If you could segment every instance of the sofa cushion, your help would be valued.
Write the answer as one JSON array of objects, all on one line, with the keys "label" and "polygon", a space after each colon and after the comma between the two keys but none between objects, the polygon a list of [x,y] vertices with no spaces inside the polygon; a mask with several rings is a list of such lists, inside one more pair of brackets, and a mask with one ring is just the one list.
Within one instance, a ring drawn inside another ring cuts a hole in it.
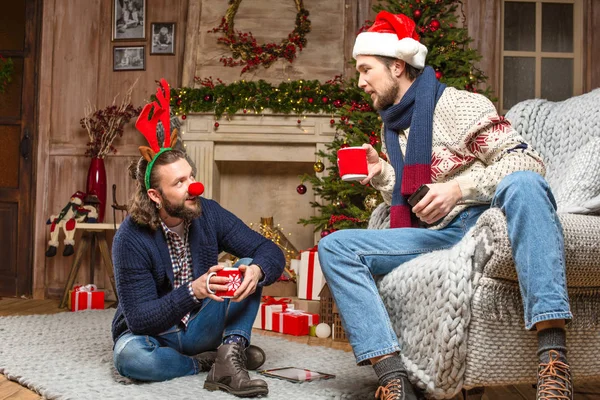
[{"label": "sofa cushion", "polygon": [[595,213],[600,212],[600,138],[591,138],[591,140],[578,151],[574,153],[572,158],[563,175],[560,185],[554,188],[554,193],[557,203],[559,212],[582,213]]}]

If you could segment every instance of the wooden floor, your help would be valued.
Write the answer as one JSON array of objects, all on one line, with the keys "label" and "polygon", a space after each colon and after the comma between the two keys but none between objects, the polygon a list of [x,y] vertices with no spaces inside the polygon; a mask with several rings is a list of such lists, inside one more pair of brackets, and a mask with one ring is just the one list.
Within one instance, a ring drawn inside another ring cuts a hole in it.
[{"label": "wooden floor", "polygon": [[[8,298],[0,298],[0,316],[9,316],[39,314],[52,314],[65,311],[58,308],[59,300],[39,300]],[[535,389],[530,385],[513,386],[487,388],[483,398],[485,400],[535,400]],[[14,382],[7,380],[4,375],[0,375],[0,400],[7,399],[18,400],[42,399],[39,395]],[[330,339],[323,339],[306,336],[297,337],[266,331],[256,331],[261,334],[282,337],[288,340],[313,346],[324,346],[351,352],[350,346],[344,342],[335,342]],[[600,383],[580,385],[576,388],[575,400],[600,400]]]}]

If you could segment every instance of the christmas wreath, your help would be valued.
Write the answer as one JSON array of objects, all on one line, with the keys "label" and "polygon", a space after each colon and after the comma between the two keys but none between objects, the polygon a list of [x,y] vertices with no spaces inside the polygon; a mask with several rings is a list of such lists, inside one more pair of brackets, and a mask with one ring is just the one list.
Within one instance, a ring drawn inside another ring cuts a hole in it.
[{"label": "christmas wreath", "polygon": [[234,67],[240,65],[244,65],[241,74],[262,64],[266,69],[281,57],[291,62],[296,58],[298,51],[302,51],[307,42],[306,35],[311,30],[311,23],[308,18],[309,12],[304,8],[303,0],[294,0],[297,12],[294,30],[280,44],[272,43],[258,44],[251,32],[244,33],[234,29],[234,19],[242,0],[229,0],[229,7],[220,25],[212,30],[213,33],[222,32],[224,36],[219,38],[218,42],[226,45],[232,50],[232,57],[221,57],[220,61],[226,66]]}]

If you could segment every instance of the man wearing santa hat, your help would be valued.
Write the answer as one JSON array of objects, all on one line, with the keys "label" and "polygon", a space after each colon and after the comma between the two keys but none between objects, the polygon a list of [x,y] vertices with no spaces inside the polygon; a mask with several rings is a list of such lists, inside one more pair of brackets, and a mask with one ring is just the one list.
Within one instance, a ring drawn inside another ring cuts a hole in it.
[{"label": "man wearing santa hat", "polygon": [[[449,87],[439,83],[432,68],[424,66],[428,49],[420,43],[413,21],[404,15],[381,11],[372,27],[357,36],[353,52],[359,76],[359,84],[370,96],[383,121],[382,148],[388,159],[382,159],[371,145],[366,144],[369,175],[361,183],[370,183],[381,192],[385,202],[390,205],[390,227],[399,229],[375,230],[341,230],[326,236],[319,244],[319,256],[324,273],[342,317],[345,329],[359,365],[372,365],[379,379],[378,399],[417,399],[402,361],[397,338],[372,276],[385,275],[405,262],[425,253],[454,246],[476,222],[479,216],[490,207],[500,207],[505,213],[523,300],[525,329],[537,329],[539,365],[537,399],[572,399],[573,389],[566,353],[565,323],[572,318],[566,287],[562,228],[555,212],[556,206],[548,185],[544,179],[545,168],[542,160],[484,96]],[[421,200],[411,206],[407,201],[424,184],[429,189]]]}]

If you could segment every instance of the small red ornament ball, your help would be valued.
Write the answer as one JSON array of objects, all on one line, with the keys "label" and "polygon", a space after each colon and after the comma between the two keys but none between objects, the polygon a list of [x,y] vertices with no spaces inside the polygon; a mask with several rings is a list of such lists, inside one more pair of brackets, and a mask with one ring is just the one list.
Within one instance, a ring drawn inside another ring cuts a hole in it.
[{"label": "small red ornament ball", "polygon": [[204,98],[205,102],[206,100],[207,102],[212,100],[212,97],[209,95],[205,95]]},{"label": "small red ornament ball", "polygon": [[420,18],[422,14],[422,11],[420,9],[416,9],[415,11],[414,9],[413,16],[415,20],[416,20]]},{"label": "small red ornament ball", "polygon": [[443,73],[440,71],[435,71],[435,73],[436,79],[440,80],[443,76]]},{"label": "small red ornament ball", "polygon": [[215,128],[218,128],[220,124],[217,122],[215,122],[214,125]]},{"label": "small red ornament ball", "polygon": [[440,27],[441,25],[439,21],[437,20],[432,20],[429,27],[431,28],[429,29],[433,32],[437,31]]},{"label": "small red ornament ball", "polygon": [[323,103],[327,103],[329,101],[328,97],[324,96],[323,98],[322,96],[322,101]]},{"label": "small red ornament ball", "polygon": [[343,144],[339,147],[342,148],[346,148],[350,146],[346,143]]},{"label": "small red ornament ball", "polygon": [[247,112],[247,110],[245,109],[243,109],[243,113],[246,114]]},{"label": "small red ornament ball", "polygon": [[176,105],[181,105],[182,101],[181,99],[178,99],[176,103],[178,104]]},{"label": "small red ornament ball", "polygon": [[313,98],[308,98],[307,102],[311,104],[315,101],[314,100]]},{"label": "small red ornament ball", "polygon": [[184,121],[187,117],[185,114],[181,116],[181,117]]},{"label": "small red ornament ball", "polygon": [[305,185],[303,184],[299,184],[296,189],[298,194],[302,195],[306,193],[307,191],[307,189]]},{"label": "small red ornament ball", "polygon": [[301,120],[299,118],[297,121],[298,124],[301,124]]},{"label": "small red ornament ball", "polygon": [[330,122],[331,125],[334,125],[335,124],[335,120],[333,119],[331,119]]},{"label": "small red ornament ball", "polygon": [[342,101],[338,99],[339,100],[335,100],[333,103],[333,104],[336,108],[340,108],[342,105]]},{"label": "small red ornament ball", "polygon": [[323,230],[320,235],[321,237],[322,238],[323,238],[331,233],[329,230]]}]

